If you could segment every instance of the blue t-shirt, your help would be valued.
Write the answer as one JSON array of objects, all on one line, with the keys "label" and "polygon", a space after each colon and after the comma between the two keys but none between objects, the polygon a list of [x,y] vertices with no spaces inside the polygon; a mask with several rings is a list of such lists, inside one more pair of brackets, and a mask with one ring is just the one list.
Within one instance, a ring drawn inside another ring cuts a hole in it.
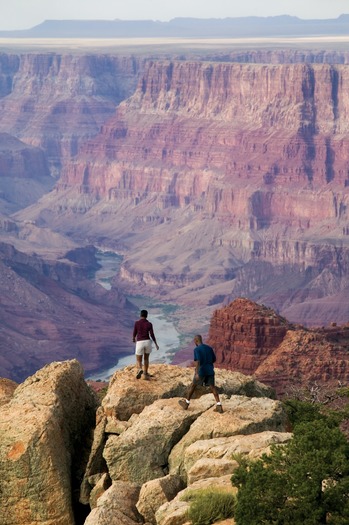
[{"label": "blue t-shirt", "polygon": [[207,376],[214,375],[214,368],[213,364],[216,360],[216,357],[213,348],[206,344],[203,343],[195,347],[194,352],[194,361],[199,361],[200,364],[199,369],[199,377],[203,377]]}]

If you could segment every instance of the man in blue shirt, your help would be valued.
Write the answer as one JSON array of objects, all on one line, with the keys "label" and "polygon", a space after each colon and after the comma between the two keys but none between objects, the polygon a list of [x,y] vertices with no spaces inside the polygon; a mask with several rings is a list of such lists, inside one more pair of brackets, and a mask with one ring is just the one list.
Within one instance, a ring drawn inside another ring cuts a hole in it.
[{"label": "man in blue shirt", "polygon": [[195,390],[198,385],[205,386],[209,386],[213,394],[216,401],[216,406],[215,411],[222,413],[223,409],[215,383],[214,365],[212,364],[217,360],[213,349],[208,345],[203,343],[201,334],[194,337],[195,348],[194,353],[195,371],[193,381],[189,388],[187,396],[185,400],[179,400],[179,403],[182,408],[186,410],[189,408],[190,400]]}]

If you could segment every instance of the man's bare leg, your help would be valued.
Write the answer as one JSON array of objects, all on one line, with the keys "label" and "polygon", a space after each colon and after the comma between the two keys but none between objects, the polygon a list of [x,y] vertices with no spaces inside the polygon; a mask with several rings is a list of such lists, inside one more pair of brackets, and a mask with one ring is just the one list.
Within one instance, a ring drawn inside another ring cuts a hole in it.
[{"label": "man's bare leg", "polygon": [[219,395],[216,387],[212,385],[210,387],[211,391],[213,394],[216,401],[216,411],[222,413],[223,411],[222,405],[220,401]]},{"label": "man's bare leg", "polygon": [[190,386],[190,387],[187,393],[186,399],[184,401],[183,399],[179,400],[179,403],[181,407],[185,410],[187,410],[189,407],[189,403],[192,396],[197,386],[195,382],[193,382]]},{"label": "man's bare leg", "polygon": [[148,375],[149,361],[149,353],[145,353],[144,356],[144,373],[146,377]]},{"label": "man's bare leg", "polygon": [[136,362],[138,370],[137,373],[136,377],[138,380],[141,376],[143,372],[142,365],[142,360],[143,356],[141,355],[136,355]]}]

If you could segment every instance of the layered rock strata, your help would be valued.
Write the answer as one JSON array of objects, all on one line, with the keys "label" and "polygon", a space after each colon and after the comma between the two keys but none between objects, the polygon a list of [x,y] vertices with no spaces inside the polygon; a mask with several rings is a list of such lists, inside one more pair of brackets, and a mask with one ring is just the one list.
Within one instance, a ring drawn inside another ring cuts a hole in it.
[{"label": "layered rock strata", "polygon": [[63,158],[76,156],[80,141],[98,133],[101,125],[115,110],[116,105],[133,92],[138,73],[144,59],[131,56],[117,56],[101,54],[64,54],[53,52],[43,53],[0,54],[0,106],[2,115],[0,121],[0,130],[13,134],[28,144],[41,147],[45,152],[53,175],[58,176]]},{"label": "layered rock strata", "polygon": [[208,341],[215,349],[217,356],[217,366],[253,375],[260,380],[276,389],[279,394],[291,393],[295,390],[309,390],[316,385],[320,388],[334,391],[337,387],[349,383],[349,358],[348,354],[349,334],[349,324],[341,326],[334,325],[326,328],[316,329],[307,329],[299,325],[294,325],[278,315],[271,309],[240,297],[225,307],[216,310],[211,320]]},{"label": "layered rock strata", "polygon": [[[292,304],[294,320],[300,315],[296,305],[314,299],[316,304],[326,303],[327,296],[346,293],[348,282],[348,159],[345,152],[348,139],[347,119],[349,108],[345,88],[349,79],[347,66],[336,64],[252,64],[188,61],[155,61],[147,63],[134,95],[119,105],[114,117],[104,124],[100,134],[81,148],[78,158],[65,166],[54,197],[47,203],[55,208],[69,207],[69,199],[87,200],[75,225],[79,235],[112,236],[127,254],[120,276],[128,285],[160,290],[172,299],[200,289],[203,301],[209,301],[230,289],[232,299],[241,294],[267,302],[285,313]],[[314,305],[309,304],[308,325],[317,317]],[[287,297],[294,290],[299,290],[301,285],[306,291],[301,296]],[[212,286],[211,296],[207,299],[202,289]],[[93,226],[97,216],[103,216],[103,223]],[[60,227],[65,228],[65,217],[60,218]],[[342,313],[338,307],[334,314],[339,317]],[[272,274],[266,272],[266,265],[270,265]],[[37,211],[42,218],[45,212]],[[177,294],[174,288],[183,290]]]},{"label": "layered rock strata", "polygon": [[[313,323],[346,322],[348,298],[348,111],[347,85],[349,77],[346,53],[267,52],[263,50],[232,54],[216,53],[169,59],[157,56],[127,57],[41,54],[2,58],[3,77],[11,80],[1,99],[3,114],[0,127],[44,148],[61,177],[54,192],[17,216],[94,243],[106,245],[125,254],[118,285],[189,306],[193,310],[202,305],[202,316],[207,323],[215,304],[244,295],[275,308],[291,320]],[[262,62],[269,56],[270,63]]]}]

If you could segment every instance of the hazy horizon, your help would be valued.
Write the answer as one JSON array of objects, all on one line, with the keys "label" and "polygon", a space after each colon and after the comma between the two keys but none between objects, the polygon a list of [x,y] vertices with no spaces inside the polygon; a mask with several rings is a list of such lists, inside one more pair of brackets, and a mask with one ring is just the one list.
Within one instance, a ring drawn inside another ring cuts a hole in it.
[{"label": "hazy horizon", "polygon": [[200,0],[179,0],[175,2],[167,0],[131,0],[127,2],[111,0],[74,0],[61,0],[57,4],[46,0],[13,0],[4,6],[0,24],[0,30],[14,30],[29,29],[47,20],[151,20],[168,21],[176,17],[207,18],[229,18],[253,16],[263,17],[284,15],[295,16],[301,19],[336,19],[342,14],[349,13],[348,0],[296,0],[266,0],[262,3],[258,0],[247,0],[243,3],[232,0],[216,0],[216,2],[203,5]]}]

